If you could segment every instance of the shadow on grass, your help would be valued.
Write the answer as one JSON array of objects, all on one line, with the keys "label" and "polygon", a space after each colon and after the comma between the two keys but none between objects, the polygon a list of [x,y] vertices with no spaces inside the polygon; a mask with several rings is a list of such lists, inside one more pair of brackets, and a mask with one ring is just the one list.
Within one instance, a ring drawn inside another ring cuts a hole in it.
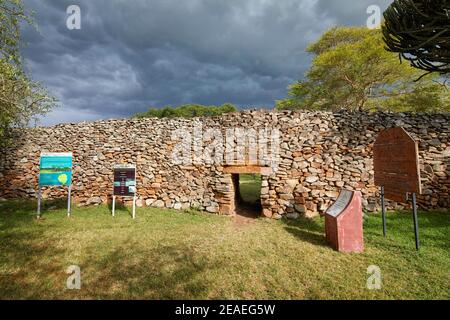
[{"label": "shadow on grass", "polygon": [[287,231],[299,239],[310,243],[314,245],[328,246],[325,235],[324,227],[312,219],[305,218],[301,218],[296,220],[282,220],[287,225],[283,228]]},{"label": "shadow on grass", "polygon": [[[120,199],[116,199],[115,208],[115,214],[121,213],[122,212],[126,212],[131,218],[132,216],[132,205],[128,206]],[[112,199],[110,200],[108,200],[108,209],[112,216]]]},{"label": "shadow on grass", "polygon": [[[24,200],[8,200],[0,202],[0,208],[1,212],[11,213],[24,212],[37,213],[37,199],[35,200],[28,199]],[[67,208],[67,197],[62,198],[51,200],[41,200],[41,212],[52,210],[65,209]]]},{"label": "shadow on grass", "polygon": [[[138,239],[140,235],[130,235],[130,240],[120,239],[114,242],[88,238],[82,248],[72,247],[61,242],[60,233],[67,231],[64,226],[59,224],[57,229],[47,228],[47,221],[35,221],[35,202],[9,202],[0,209],[8,210],[8,213],[0,212],[0,260],[2,267],[0,274],[0,299],[77,299],[81,298],[94,299],[102,298],[107,299],[196,299],[207,298],[212,286],[211,281],[203,275],[226,269],[226,263],[220,257],[216,258],[197,252],[191,247],[182,243],[170,244],[153,242],[143,245]],[[82,290],[66,290],[66,281],[68,276],[65,272],[70,264],[80,265],[82,275]],[[55,205],[49,203],[49,208]]]},{"label": "shadow on grass", "polygon": [[[72,247],[61,247],[58,238],[44,228],[22,228],[0,233],[0,259],[3,265],[0,275],[0,299],[77,299],[81,298],[94,299],[196,299],[207,298],[212,284],[204,275],[226,267],[224,262],[195,252],[192,248],[182,245],[156,245],[148,248],[143,246],[121,245],[115,248],[110,245],[101,249],[94,242],[86,251],[90,253],[77,260],[68,262],[65,258]],[[80,266],[82,274],[82,290],[67,290],[65,286],[67,278],[66,269],[72,263]]]},{"label": "shadow on grass", "polygon": [[140,299],[195,299],[206,298],[211,287],[211,283],[202,274],[209,273],[214,269],[225,269],[225,263],[211,259],[203,255],[196,254],[192,249],[186,246],[160,245],[145,250],[141,247],[133,250],[127,247],[120,247],[115,249],[99,259],[95,258],[89,259],[82,264],[82,268],[96,275],[86,281],[84,286],[89,297],[93,297],[109,299],[115,298]]},{"label": "shadow on grass", "polygon": [[[364,222],[364,237],[367,244],[386,250],[393,250],[397,252],[411,249],[414,245],[414,229],[412,212],[408,211],[402,211],[400,212],[389,212],[387,215],[387,238],[383,237],[381,214],[377,215],[371,215]],[[418,216],[419,224],[419,235],[421,243],[423,247],[429,247],[446,248],[450,247],[450,217],[448,211],[444,210],[443,211],[423,212],[419,212]],[[325,236],[325,230],[323,225],[316,220],[303,218],[294,221],[290,220],[284,220],[285,225],[285,230],[294,235],[299,239],[315,245],[328,246]]]},{"label": "shadow on grass", "polygon": [[45,235],[45,230],[37,228],[23,228],[22,232],[15,229],[10,232],[3,230],[0,234],[0,259],[3,265],[0,275],[0,299],[38,299],[42,297],[42,289],[51,278],[57,277],[61,278],[60,284],[63,285],[65,277],[64,273],[66,266],[62,266],[57,259],[47,259],[50,257],[62,256],[66,250],[57,246],[58,239],[50,238]]},{"label": "shadow on grass", "polygon": [[[0,202],[0,230],[11,227],[24,222],[36,219],[37,217],[37,200],[9,200]],[[62,199],[50,200],[43,200],[41,203],[41,218],[45,218],[45,215],[50,213],[51,211],[56,210],[67,209],[67,198],[60,198]]]},{"label": "shadow on grass", "polygon": [[[386,220],[387,226],[387,240],[383,237],[382,230],[382,225],[381,214],[371,215],[368,220],[365,220],[364,227],[365,236],[371,239],[374,244],[385,245],[391,241],[395,242],[390,245],[399,248],[403,248],[405,242],[414,245],[414,229],[412,212],[408,210],[406,211],[392,212],[388,212]],[[421,242],[424,246],[445,247],[450,247],[450,218],[448,210],[440,210],[429,212],[419,211],[418,215],[419,229],[419,235]]]}]

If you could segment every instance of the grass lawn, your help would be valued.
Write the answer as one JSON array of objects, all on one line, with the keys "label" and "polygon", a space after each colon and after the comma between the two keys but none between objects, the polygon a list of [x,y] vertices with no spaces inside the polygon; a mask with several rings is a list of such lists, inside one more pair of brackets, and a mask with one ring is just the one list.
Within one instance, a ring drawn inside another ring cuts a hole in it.
[{"label": "grass lawn", "polygon": [[[137,209],[137,220],[132,220],[128,209],[121,208],[113,219],[107,206],[74,209],[72,217],[66,218],[64,207],[51,209],[48,204],[44,208],[44,220],[35,220],[35,202],[0,202],[0,299],[22,298],[55,299],[327,299],[450,299],[450,212],[420,213],[422,249],[419,253],[415,250],[411,213],[389,213],[388,218],[388,239],[382,237],[380,216],[370,216],[364,221],[366,251],[362,254],[342,254],[329,249],[324,239],[323,219],[284,221],[261,219],[237,228],[231,218],[193,212],[180,213],[175,211],[154,209]],[[380,266],[382,274],[382,290],[366,289],[367,269],[370,265]],[[81,269],[81,290],[66,290],[67,269],[69,265],[78,265]]]}]

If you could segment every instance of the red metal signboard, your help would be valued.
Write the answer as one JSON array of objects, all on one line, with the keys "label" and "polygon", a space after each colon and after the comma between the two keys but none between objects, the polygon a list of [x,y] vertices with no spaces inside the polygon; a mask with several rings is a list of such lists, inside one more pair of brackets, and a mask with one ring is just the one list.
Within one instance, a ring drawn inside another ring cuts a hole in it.
[{"label": "red metal signboard", "polygon": [[384,187],[384,194],[386,198],[403,203],[407,201],[407,193],[412,193],[421,194],[421,186],[419,166],[418,143],[401,127],[382,130],[374,144],[373,154],[374,160],[374,171],[375,185]]}]

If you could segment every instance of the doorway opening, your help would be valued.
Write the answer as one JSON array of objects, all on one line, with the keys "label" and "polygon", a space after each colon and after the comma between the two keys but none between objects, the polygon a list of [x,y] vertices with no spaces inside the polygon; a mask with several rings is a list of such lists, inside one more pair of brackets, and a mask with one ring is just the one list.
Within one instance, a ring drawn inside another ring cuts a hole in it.
[{"label": "doorway opening", "polygon": [[233,174],[233,179],[235,186],[235,194],[236,210],[236,214],[242,216],[249,218],[256,218],[260,216],[262,211],[261,198],[261,174],[257,173],[243,173],[241,174]]},{"label": "doorway opening", "polygon": [[224,174],[230,174],[231,178],[231,189],[230,187],[231,194],[227,195],[221,206],[221,213],[243,217],[254,218],[262,216],[264,206],[264,202],[262,200],[262,186],[266,184],[266,190],[268,185],[267,178],[273,173],[272,168],[259,166],[228,166],[224,168]]}]

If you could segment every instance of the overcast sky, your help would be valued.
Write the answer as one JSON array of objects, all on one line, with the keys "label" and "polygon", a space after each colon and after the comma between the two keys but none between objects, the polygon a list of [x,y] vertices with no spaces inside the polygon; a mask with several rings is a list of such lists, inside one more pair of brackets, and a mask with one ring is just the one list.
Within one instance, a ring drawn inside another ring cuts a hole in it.
[{"label": "overcast sky", "polygon": [[[66,122],[126,117],[151,107],[174,106],[187,103],[212,104],[233,103],[243,108],[258,107],[273,107],[275,100],[284,98],[289,84],[302,77],[309,65],[311,57],[304,52],[307,44],[319,37],[322,32],[334,25],[366,25],[368,6],[373,4],[385,9],[392,0],[122,0],[88,0],[84,1],[46,0],[24,0],[25,6],[35,12],[38,31],[28,27],[23,30],[24,39],[28,44],[23,53],[33,78],[44,83],[60,102],[60,106],[40,121],[45,125]],[[81,30],[69,30],[66,25],[67,16],[66,10],[69,5],[78,5],[81,10]]]}]

